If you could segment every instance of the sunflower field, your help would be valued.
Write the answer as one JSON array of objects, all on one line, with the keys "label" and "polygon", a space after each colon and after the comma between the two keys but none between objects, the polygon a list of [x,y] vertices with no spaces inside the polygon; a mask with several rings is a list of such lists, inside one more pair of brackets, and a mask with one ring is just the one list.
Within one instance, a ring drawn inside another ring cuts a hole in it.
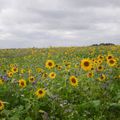
[{"label": "sunflower field", "polygon": [[78,47],[70,47],[48,48],[40,49],[36,48],[22,49],[6,49],[0,50],[0,120],[120,120],[120,46],[118,45],[110,46],[100,46]]}]

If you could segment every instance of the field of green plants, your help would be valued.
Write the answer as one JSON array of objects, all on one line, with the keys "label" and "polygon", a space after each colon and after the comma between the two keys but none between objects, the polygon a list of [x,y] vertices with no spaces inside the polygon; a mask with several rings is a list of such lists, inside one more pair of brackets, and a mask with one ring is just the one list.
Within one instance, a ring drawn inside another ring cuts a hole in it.
[{"label": "field of green plants", "polygon": [[0,50],[0,120],[120,120],[120,46],[118,45],[110,46],[102,46],[80,47],[69,47],[51,48],[39,49],[35,48],[23,49],[6,49]]}]

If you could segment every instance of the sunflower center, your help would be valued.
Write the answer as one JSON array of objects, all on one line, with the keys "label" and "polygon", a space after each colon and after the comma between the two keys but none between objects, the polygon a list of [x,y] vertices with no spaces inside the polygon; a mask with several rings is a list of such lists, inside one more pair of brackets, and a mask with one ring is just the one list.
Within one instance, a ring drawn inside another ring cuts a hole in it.
[{"label": "sunflower center", "polygon": [[50,76],[54,76],[54,74],[53,74]]},{"label": "sunflower center", "polygon": [[21,85],[24,86],[24,82],[21,82]]},{"label": "sunflower center", "polygon": [[16,71],[16,68],[14,68],[14,71]]},{"label": "sunflower center", "polygon": [[89,73],[89,76],[92,76],[92,73]]},{"label": "sunflower center", "polygon": [[2,106],[2,103],[0,101],[0,106]]},{"label": "sunflower center", "polygon": [[113,56],[108,56],[108,59],[111,59],[112,57]]},{"label": "sunflower center", "polygon": [[71,83],[76,83],[76,79],[74,78],[73,77],[71,81],[73,82]]},{"label": "sunflower center", "polygon": [[52,63],[50,62],[47,64],[50,66],[52,66]]},{"label": "sunflower center", "polygon": [[112,60],[108,61],[112,64],[114,64],[114,60]]},{"label": "sunflower center", "polygon": [[99,68],[100,69],[102,69],[101,65]]},{"label": "sunflower center", "polygon": [[44,92],[41,90],[39,90],[39,94],[42,94]]},{"label": "sunflower center", "polygon": [[35,79],[31,78],[30,80],[33,81]]},{"label": "sunflower center", "polygon": [[87,61],[85,62],[84,63],[85,66],[89,66],[89,62]]}]

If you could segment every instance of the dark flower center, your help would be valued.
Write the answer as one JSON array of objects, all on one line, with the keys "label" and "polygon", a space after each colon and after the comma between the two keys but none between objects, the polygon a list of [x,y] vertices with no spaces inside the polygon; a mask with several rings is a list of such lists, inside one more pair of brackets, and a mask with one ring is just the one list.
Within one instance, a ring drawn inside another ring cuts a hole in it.
[{"label": "dark flower center", "polygon": [[42,94],[44,92],[41,90],[39,90],[39,94]]},{"label": "dark flower center", "polygon": [[21,85],[24,86],[24,82],[21,82]]},{"label": "dark flower center", "polygon": [[112,64],[114,63],[114,60],[112,60],[108,61]]},{"label": "dark flower center", "polygon": [[2,103],[0,101],[0,106],[2,106]]},{"label": "dark flower center", "polygon": [[85,66],[89,66],[89,62],[87,61],[85,62],[84,63]]},{"label": "dark flower center", "polygon": [[52,63],[50,62],[47,64],[50,66],[52,66]]},{"label": "dark flower center", "polygon": [[76,79],[74,78],[72,78],[72,83],[76,83]]},{"label": "dark flower center", "polygon": [[108,56],[108,59],[111,59],[112,57],[113,56]]}]

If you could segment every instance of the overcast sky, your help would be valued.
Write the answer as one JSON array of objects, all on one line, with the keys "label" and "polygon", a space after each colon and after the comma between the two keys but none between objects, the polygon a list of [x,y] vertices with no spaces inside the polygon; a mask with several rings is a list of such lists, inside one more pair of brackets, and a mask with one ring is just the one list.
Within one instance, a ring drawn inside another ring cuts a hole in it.
[{"label": "overcast sky", "polygon": [[33,47],[38,47],[61,46],[79,46],[88,45],[96,43],[107,42],[118,44],[120,44],[120,0],[0,0],[0,48],[11,48]]}]

